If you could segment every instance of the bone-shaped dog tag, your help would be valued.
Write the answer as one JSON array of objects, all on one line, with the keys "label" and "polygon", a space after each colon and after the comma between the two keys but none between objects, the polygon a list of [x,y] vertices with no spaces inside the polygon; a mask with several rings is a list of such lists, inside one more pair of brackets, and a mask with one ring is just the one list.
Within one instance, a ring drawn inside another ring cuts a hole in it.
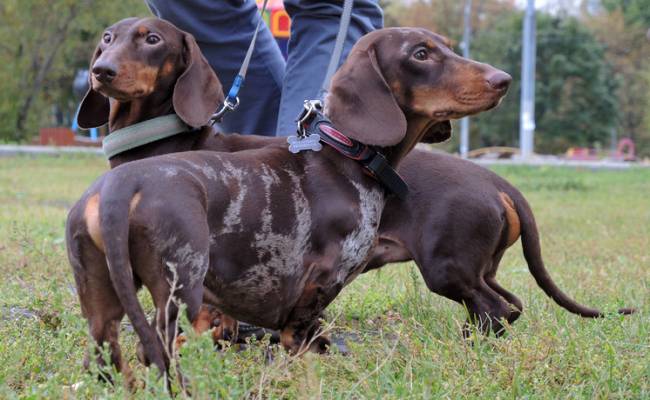
[{"label": "bone-shaped dog tag", "polygon": [[302,138],[295,136],[291,136],[287,137],[287,141],[289,144],[289,151],[295,154],[301,151],[308,150],[319,151],[323,148],[320,142],[320,136],[317,134],[312,134]]}]

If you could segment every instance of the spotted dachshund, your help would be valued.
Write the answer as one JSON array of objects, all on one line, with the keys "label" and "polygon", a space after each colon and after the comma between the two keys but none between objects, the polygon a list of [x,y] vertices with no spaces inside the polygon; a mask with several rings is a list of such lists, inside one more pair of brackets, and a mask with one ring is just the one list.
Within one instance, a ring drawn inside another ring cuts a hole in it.
[{"label": "spotted dachshund", "polygon": [[[179,306],[169,300],[172,296],[187,306],[187,316],[197,330],[205,329],[199,318],[205,285],[217,307],[233,318],[281,331],[281,343],[294,354],[306,349],[325,352],[330,340],[317,334],[321,312],[347,284],[363,271],[377,242],[380,219],[388,197],[385,189],[358,163],[327,146],[318,152],[289,153],[282,142],[259,140],[267,146],[233,153],[198,151],[159,155],[176,151],[214,148],[221,138],[206,124],[223,96],[220,85],[191,36],[157,19],[126,20],[107,29],[92,59],[91,89],[80,106],[80,126],[93,126],[108,122],[111,131],[157,116],[174,113],[188,125],[188,133],[152,143],[111,158],[112,170],[95,181],[70,211],[66,227],[68,254],[77,284],[83,315],[88,319],[90,332],[98,345],[109,342],[112,363],[126,371],[118,341],[118,326],[126,313],[141,341],[145,358],[163,372],[167,370]],[[419,141],[449,137],[449,120],[484,111],[496,106],[506,92],[511,77],[498,69],[457,56],[443,37],[422,29],[392,28],[373,32],[361,38],[333,79],[324,111],[337,129],[351,139],[380,151],[395,168]],[[157,311],[155,319],[150,326],[135,293],[142,285],[150,291]]]}]

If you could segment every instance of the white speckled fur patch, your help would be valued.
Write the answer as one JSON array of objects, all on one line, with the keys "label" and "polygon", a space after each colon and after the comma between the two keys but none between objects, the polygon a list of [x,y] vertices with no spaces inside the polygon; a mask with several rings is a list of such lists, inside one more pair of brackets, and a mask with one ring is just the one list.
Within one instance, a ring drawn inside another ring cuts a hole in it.
[{"label": "white speckled fur patch", "polygon": [[[241,230],[241,211],[248,188],[244,185],[243,180],[245,172],[243,169],[237,168],[228,162],[223,162],[223,168],[219,174],[220,179],[226,186],[230,186],[234,180],[234,182],[238,189],[237,193],[229,204],[225,213],[223,221],[223,227],[220,233],[222,234],[242,231]],[[235,230],[238,225],[239,229]]]},{"label": "white speckled fur patch", "polygon": [[280,234],[272,230],[271,197],[271,191],[274,185],[280,182],[276,173],[270,168],[262,165],[260,176],[264,186],[264,195],[267,202],[261,214],[262,225],[259,231],[255,232],[255,239],[251,245],[256,252],[260,262],[249,269],[244,277],[232,284],[249,291],[254,291],[257,296],[268,294],[279,286],[282,276],[294,276],[303,265],[303,255],[309,251],[309,243],[311,235],[311,213],[308,201],[304,194],[300,183],[300,179],[295,173],[288,171],[292,184],[292,198],[295,214],[294,223],[289,234]]},{"label": "white speckled fur patch", "polygon": [[359,192],[359,208],[361,215],[357,228],[344,239],[341,246],[341,252],[340,265],[337,274],[337,281],[346,285],[360,273],[367,259],[369,254],[377,239],[377,232],[380,219],[384,204],[384,197],[382,192],[377,189],[367,189],[353,180],[352,183]]},{"label": "white speckled fur patch", "polygon": [[202,282],[208,269],[208,260],[206,255],[199,251],[194,250],[189,242],[182,245],[179,244],[180,240],[176,236],[171,236],[164,240],[160,240],[157,247],[161,249],[168,256],[165,261],[165,265],[182,266],[184,271],[188,271],[190,285],[194,285],[199,282]]},{"label": "white speckled fur patch", "polygon": [[[207,178],[207,179],[217,181],[218,179],[218,174],[216,170],[205,161],[198,163],[192,160],[186,159],[179,159],[183,162],[196,171],[199,172]],[[213,157],[219,160],[219,157],[215,156]]]}]

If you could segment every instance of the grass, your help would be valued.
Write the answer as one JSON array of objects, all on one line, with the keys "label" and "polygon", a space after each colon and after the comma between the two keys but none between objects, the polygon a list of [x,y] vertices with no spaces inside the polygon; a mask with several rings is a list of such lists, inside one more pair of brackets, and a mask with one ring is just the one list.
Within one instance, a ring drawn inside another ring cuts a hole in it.
[{"label": "grass", "polygon": [[[614,314],[599,320],[582,320],[558,307],[537,287],[527,269],[518,244],[505,255],[498,277],[501,283],[523,299],[525,312],[502,339],[475,337],[471,345],[460,340],[460,327],[465,318],[462,307],[428,292],[413,263],[393,265],[357,278],[328,309],[328,320],[334,320],[334,331],[340,335],[355,335],[357,340],[348,342],[352,355],[305,356],[294,360],[280,350],[273,350],[273,363],[263,344],[255,344],[243,351],[214,352],[208,336],[192,337],[183,348],[180,364],[196,398],[239,398],[243,397],[300,398],[650,398],[650,318],[648,313],[650,277],[650,170],[596,171],[573,169],[512,167],[495,169],[523,191],[535,211],[540,228],[545,259],[554,279],[566,292],[583,303],[611,311],[625,305],[639,307],[640,313],[626,318]],[[106,169],[106,163],[95,156],[0,158],[0,398],[124,398],[127,394],[118,377],[116,386],[104,384],[82,370],[82,358],[89,344],[86,323],[80,314],[73,278],[65,255],[64,226],[67,210],[93,179]],[[125,321],[121,339],[132,367],[148,388],[137,391],[137,398],[160,398],[166,396],[164,386],[135,361],[135,335]],[[80,382],[75,392],[68,386]]]}]

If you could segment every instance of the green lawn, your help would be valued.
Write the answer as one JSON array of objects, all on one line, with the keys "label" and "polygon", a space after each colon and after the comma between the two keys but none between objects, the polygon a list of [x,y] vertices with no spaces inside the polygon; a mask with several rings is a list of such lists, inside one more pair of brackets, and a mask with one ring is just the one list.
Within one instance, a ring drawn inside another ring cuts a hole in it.
[{"label": "green lawn", "polygon": [[[460,327],[465,318],[462,307],[428,292],[413,263],[396,265],[359,277],[327,310],[336,334],[357,337],[348,343],[352,355],[307,356],[293,360],[280,350],[273,350],[274,362],[268,362],[264,346],[256,344],[243,351],[213,352],[209,337],[191,337],[182,350],[181,365],[195,397],[342,398],[650,398],[650,217],[650,170],[596,171],[570,169],[512,167],[495,169],[523,191],[534,209],[540,227],[545,261],[557,283],[578,301],[610,311],[624,305],[638,307],[641,312],[625,318],[614,315],[598,320],[582,320],[553,304],[534,283],[517,244],[505,255],[498,278],[503,285],[524,301],[524,313],[503,339],[476,337],[472,345],[461,340]],[[67,210],[96,176],[106,169],[106,162],[94,156],[0,158],[0,367],[0,398],[125,398],[123,386],[102,384],[82,370],[83,354],[89,343],[85,321],[81,318],[73,278],[65,255],[64,226]],[[148,387],[137,392],[137,397],[159,398],[165,395],[163,384],[154,381],[135,360],[135,336],[125,322],[122,338],[128,359]],[[81,382],[76,393],[66,386]]]}]

